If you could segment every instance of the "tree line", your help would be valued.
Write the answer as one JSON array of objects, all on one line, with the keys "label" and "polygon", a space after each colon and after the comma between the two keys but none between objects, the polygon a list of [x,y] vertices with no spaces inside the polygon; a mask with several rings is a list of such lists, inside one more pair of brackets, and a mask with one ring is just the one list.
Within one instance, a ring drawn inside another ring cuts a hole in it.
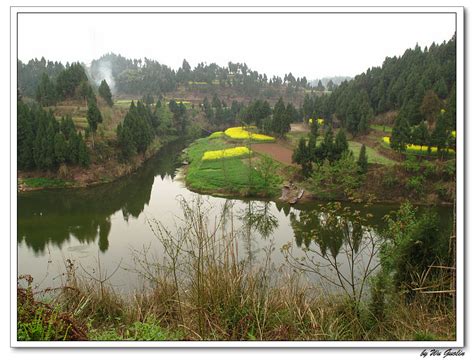
[{"label": "tree line", "polygon": [[144,154],[150,145],[157,136],[186,136],[188,128],[189,122],[187,109],[183,103],[171,100],[166,108],[159,99],[154,105],[139,101],[135,104],[133,100],[122,123],[117,126],[117,139],[121,154],[121,158],[125,161],[137,154]]},{"label": "tree line", "polygon": [[47,111],[38,106],[34,106],[30,107],[20,100],[18,104],[17,138],[18,168],[21,170],[55,170],[62,164],[77,165],[87,167],[90,163],[90,156],[81,132],[77,131],[70,116],[62,117],[60,121],[57,120],[51,111]]}]

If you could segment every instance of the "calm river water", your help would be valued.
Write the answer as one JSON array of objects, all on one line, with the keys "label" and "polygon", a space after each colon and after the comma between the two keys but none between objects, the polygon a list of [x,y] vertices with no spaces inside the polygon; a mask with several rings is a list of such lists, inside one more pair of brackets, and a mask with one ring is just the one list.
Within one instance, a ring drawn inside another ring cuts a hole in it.
[{"label": "calm river water", "polygon": [[[185,144],[176,142],[165,147],[136,173],[112,183],[84,189],[70,189],[37,191],[18,194],[18,275],[29,274],[34,277],[34,285],[39,289],[58,286],[64,283],[66,264],[70,259],[85,276],[101,277],[113,275],[108,282],[120,292],[127,292],[140,289],[147,283],[137,272],[136,255],[145,253],[158,259],[163,256],[159,243],[149,225],[149,220],[158,220],[173,232],[183,215],[180,198],[191,202],[201,196],[186,189],[180,177],[178,157]],[[276,268],[286,263],[280,248],[290,242],[296,256],[303,255],[304,244],[310,244],[316,231],[326,237],[325,246],[331,251],[338,251],[339,247],[328,244],[340,235],[331,233],[331,228],[324,228],[325,214],[318,211],[320,204],[313,203],[294,207],[261,200],[228,199],[202,195],[211,222],[225,205],[232,206],[232,223],[239,240],[239,259],[257,263],[269,257]],[[369,208],[351,205],[352,209],[373,214],[371,222],[373,236],[378,237],[384,225],[383,216],[394,210],[399,206],[373,205]],[[451,219],[451,208],[438,208],[442,220],[448,227]],[[343,257],[339,257],[342,268],[347,265]],[[255,219],[250,224],[249,218]]]}]

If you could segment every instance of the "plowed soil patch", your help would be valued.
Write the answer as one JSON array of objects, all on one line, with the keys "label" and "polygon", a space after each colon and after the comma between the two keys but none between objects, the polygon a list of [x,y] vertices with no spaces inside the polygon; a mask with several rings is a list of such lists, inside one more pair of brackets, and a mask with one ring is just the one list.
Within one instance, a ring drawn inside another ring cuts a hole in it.
[{"label": "plowed soil patch", "polygon": [[258,153],[266,154],[273,158],[273,159],[286,165],[292,165],[292,157],[293,151],[277,143],[263,143],[259,144],[252,144],[252,150]]}]

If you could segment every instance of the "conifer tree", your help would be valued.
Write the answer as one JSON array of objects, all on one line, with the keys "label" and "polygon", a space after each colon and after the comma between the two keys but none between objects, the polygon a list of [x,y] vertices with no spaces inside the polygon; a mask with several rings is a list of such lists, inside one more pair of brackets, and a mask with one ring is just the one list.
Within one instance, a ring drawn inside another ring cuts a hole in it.
[{"label": "conifer tree", "polygon": [[292,161],[297,164],[301,165],[303,174],[306,178],[311,174],[312,168],[311,153],[310,155],[309,149],[306,143],[306,138],[300,138],[298,145],[294,152],[292,156]]},{"label": "conifer tree", "polygon": [[281,96],[278,101],[275,105],[273,111],[272,127],[272,131],[280,137],[283,137],[290,129],[290,120],[285,105]]},{"label": "conifer tree", "polygon": [[97,130],[98,124],[103,122],[102,116],[98,107],[97,104],[95,97],[90,97],[88,103],[87,119],[89,126],[89,128],[92,134],[92,147],[94,147],[94,136]]},{"label": "conifer tree", "polygon": [[[105,79],[103,79],[98,89],[98,92],[100,96],[104,99],[109,106],[113,106],[112,94],[110,89]],[[153,103],[153,102],[154,101],[150,102]]]},{"label": "conifer tree", "polygon": [[401,114],[399,114],[396,119],[394,127],[392,131],[392,135],[390,139],[390,144],[391,148],[397,151],[401,152],[406,150],[406,147],[409,143],[411,136],[410,128],[406,117]]},{"label": "conifer tree", "polygon": [[367,173],[368,167],[368,157],[366,153],[366,147],[364,143],[361,148],[357,162],[357,164],[359,168],[359,172],[363,174]]},{"label": "conifer tree", "polygon": [[435,127],[431,135],[431,145],[437,147],[437,155],[442,158],[448,145],[449,135],[448,127],[447,126],[445,113],[440,113],[437,118]]},{"label": "conifer tree", "polygon": [[335,138],[333,152],[334,150],[334,160],[339,160],[342,156],[343,154],[349,150],[349,146],[345,133],[343,129],[339,129],[337,133]]}]

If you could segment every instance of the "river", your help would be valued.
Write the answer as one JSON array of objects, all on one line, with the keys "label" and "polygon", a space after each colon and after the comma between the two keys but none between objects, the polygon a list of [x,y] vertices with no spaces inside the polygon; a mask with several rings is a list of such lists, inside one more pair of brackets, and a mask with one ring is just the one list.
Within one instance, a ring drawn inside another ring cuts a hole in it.
[{"label": "river", "polygon": [[[318,203],[290,206],[262,200],[232,199],[196,194],[185,188],[178,159],[184,144],[178,141],[166,146],[137,172],[112,183],[81,189],[42,190],[18,194],[18,275],[28,274],[33,276],[35,289],[55,288],[66,282],[66,266],[71,260],[82,277],[100,279],[111,277],[107,282],[119,292],[126,293],[144,288],[147,284],[136,258],[142,256],[152,257],[158,261],[164,256],[162,248],[150,225],[157,220],[173,233],[183,219],[182,200],[191,203],[202,200],[209,222],[215,223],[224,207],[231,208],[232,229],[238,236],[238,255],[240,261],[259,264],[268,258],[275,268],[288,264],[281,249],[290,244],[295,257],[306,255],[305,246],[315,246],[318,251],[333,253],[341,264],[341,270],[349,267],[346,257],[337,255],[344,241],[334,228],[328,225],[327,216]],[[362,215],[371,212],[370,231],[362,227],[363,239],[369,234],[379,240],[385,223],[382,217],[399,207],[394,205],[351,205],[351,211],[359,210]],[[452,219],[451,208],[437,208],[446,229]],[[368,254],[361,254],[361,263],[367,262]],[[355,234],[355,225],[351,223],[351,232]],[[318,245],[313,244],[315,236],[319,238]],[[325,280],[316,276],[322,285]],[[376,266],[376,258],[370,266]]]}]

